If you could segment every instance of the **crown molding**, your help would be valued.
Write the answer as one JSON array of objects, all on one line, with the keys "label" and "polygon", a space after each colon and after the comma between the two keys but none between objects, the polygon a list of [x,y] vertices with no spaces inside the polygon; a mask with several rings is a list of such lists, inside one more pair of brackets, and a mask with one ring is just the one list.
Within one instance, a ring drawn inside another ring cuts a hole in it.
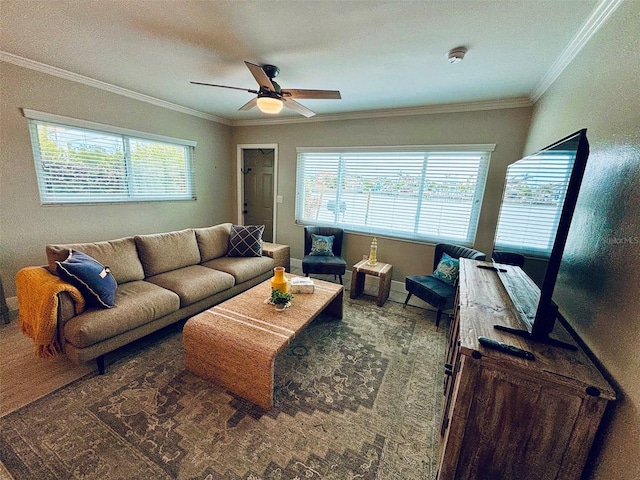
[{"label": "crown molding", "polygon": [[533,104],[537,102],[548,89],[583,48],[591,38],[599,29],[624,0],[601,0],[596,6],[589,17],[567,46],[562,52],[533,91],[530,97]]},{"label": "crown molding", "polygon": [[520,97],[488,101],[466,102],[415,107],[397,108],[319,115],[309,118],[295,116],[241,120],[230,120],[169,102],[150,96],[75,73],[22,57],[0,50],[0,60],[5,62],[89,86],[196,117],[202,118],[233,127],[276,125],[349,120],[368,119],[465,112],[530,107],[534,104],[528,97]]},{"label": "crown molding", "polygon": [[294,117],[281,117],[269,119],[233,120],[229,123],[233,126],[252,126],[275,125],[318,122],[382,118],[405,116],[440,114],[515,108],[531,107],[533,104],[527,96],[489,101],[467,102],[403,108],[372,110],[334,114],[318,115],[310,118]]},{"label": "crown molding", "polygon": [[82,84],[151,104],[189,115],[202,118],[227,125],[230,125],[229,120],[176,104],[147,95],[72,72],[22,57],[0,50],[0,60],[12,64]]},{"label": "crown molding", "polygon": [[65,79],[182,113],[234,127],[295,124],[302,123],[348,120],[383,118],[405,116],[438,114],[529,107],[536,103],[553,83],[624,0],[601,0],[596,6],[587,20],[555,61],[528,98],[521,97],[491,101],[470,102],[390,109],[372,110],[334,114],[318,115],[310,118],[286,117],[239,120],[231,120],[179,105],[144,94],[32,60],[0,50],[0,60],[12,64]]}]

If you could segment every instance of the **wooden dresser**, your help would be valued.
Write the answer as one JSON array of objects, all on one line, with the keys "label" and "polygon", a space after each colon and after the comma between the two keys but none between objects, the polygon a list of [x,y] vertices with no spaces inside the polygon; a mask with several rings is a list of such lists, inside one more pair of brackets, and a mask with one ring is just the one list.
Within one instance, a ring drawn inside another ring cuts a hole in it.
[{"label": "wooden dresser", "polygon": [[[518,314],[495,270],[477,268],[490,263],[461,259],[459,288],[454,320],[451,324],[445,369],[445,381],[438,479],[445,480],[579,479],[607,403],[615,399],[615,392],[582,350],[572,351],[535,342],[493,329],[494,323],[521,328]],[[478,336],[484,336],[528,350],[535,355],[535,360],[528,360],[482,346],[478,341]],[[501,266],[505,268],[510,279],[522,289],[533,289],[539,295],[536,285],[518,267]],[[560,323],[556,322],[552,337],[576,344]]]}]

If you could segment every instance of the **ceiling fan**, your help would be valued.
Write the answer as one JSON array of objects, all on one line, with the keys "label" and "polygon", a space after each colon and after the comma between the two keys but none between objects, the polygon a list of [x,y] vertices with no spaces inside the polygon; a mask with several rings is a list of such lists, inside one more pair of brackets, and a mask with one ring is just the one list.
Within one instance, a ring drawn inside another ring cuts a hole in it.
[{"label": "ceiling fan", "polygon": [[257,90],[198,82],[189,82],[192,84],[218,87],[245,91],[256,94],[257,96],[238,109],[240,110],[248,110],[256,106],[264,113],[275,114],[279,113],[284,106],[301,114],[307,117],[311,117],[315,115],[313,111],[299,103],[293,99],[341,99],[340,91],[334,90],[282,89],[273,79],[279,74],[279,68],[273,65],[257,65],[246,61],[244,62],[261,88]]}]

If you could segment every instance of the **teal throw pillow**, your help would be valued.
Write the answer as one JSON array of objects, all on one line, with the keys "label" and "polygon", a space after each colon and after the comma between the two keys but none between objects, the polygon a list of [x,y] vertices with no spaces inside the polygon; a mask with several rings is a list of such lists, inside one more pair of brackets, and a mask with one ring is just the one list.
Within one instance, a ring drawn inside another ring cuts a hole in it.
[{"label": "teal throw pillow", "polygon": [[327,236],[312,234],[312,247],[309,255],[316,256],[334,256],[333,252],[332,252],[334,237],[333,235]]},{"label": "teal throw pillow", "polygon": [[447,254],[443,252],[443,256],[438,264],[436,269],[433,273],[434,277],[450,285],[455,286],[457,282],[459,273],[459,260],[451,257]]},{"label": "teal throw pillow", "polygon": [[117,287],[117,283],[111,273],[109,268],[104,266],[92,257],[82,252],[74,250],[70,250],[70,254],[66,260],[62,262],[57,262],[56,270],[60,277],[66,280],[77,287],[83,295],[87,304],[90,306],[110,308],[115,306],[115,295]]},{"label": "teal throw pillow", "polygon": [[232,257],[262,257],[262,237],[265,229],[265,225],[252,225],[246,226],[232,225],[229,240],[229,246],[227,256]]}]

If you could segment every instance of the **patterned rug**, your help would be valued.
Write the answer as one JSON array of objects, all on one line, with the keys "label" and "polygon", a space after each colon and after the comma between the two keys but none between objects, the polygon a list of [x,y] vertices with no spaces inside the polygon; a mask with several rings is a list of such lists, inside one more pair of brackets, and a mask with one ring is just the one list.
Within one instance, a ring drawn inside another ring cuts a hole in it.
[{"label": "patterned rug", "polygon": [[431,313],[388,301],[382,309],[360,299],[345,301],[345,316],[341,322],[320,316],[277,358],[275,370],[275,406],[267,413],[229,392],[184,370],[181,328],[175,326],[108,362],[106,375],[86,377],[0,419],[0,453],[2,462],[16,479],[247,479],[430,479],[435,477],[446,325],[436,331]]}]

